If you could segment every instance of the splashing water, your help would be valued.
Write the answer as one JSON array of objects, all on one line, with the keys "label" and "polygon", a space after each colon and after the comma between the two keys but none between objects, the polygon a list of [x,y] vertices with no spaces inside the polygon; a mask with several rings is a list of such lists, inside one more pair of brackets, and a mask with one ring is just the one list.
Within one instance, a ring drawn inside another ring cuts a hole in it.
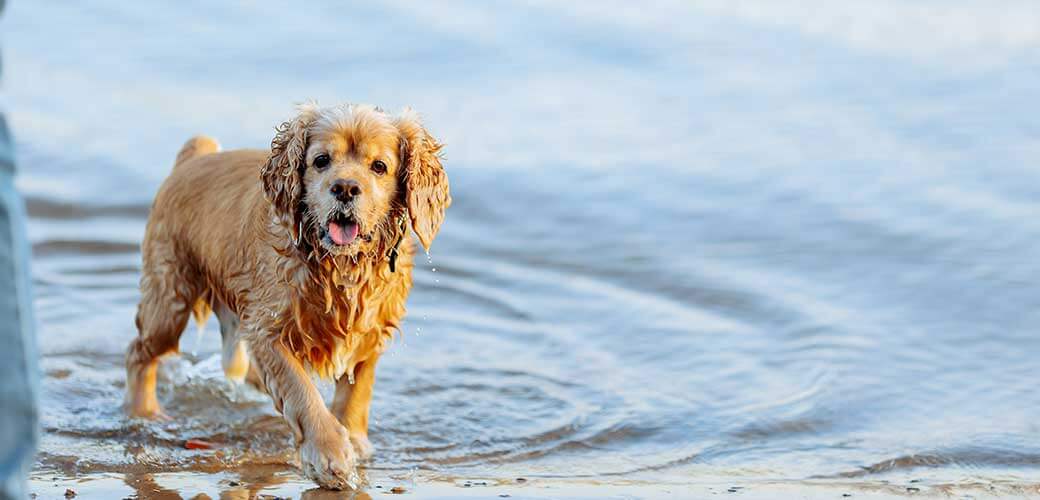
[{"label": "splashing water", "polygon": [[205,331],[205,323],[201,321],[196,322],[196,335],[194,343],[191,352],[192,357],[197,357],[199,348],[202,344],[203,338]]}]

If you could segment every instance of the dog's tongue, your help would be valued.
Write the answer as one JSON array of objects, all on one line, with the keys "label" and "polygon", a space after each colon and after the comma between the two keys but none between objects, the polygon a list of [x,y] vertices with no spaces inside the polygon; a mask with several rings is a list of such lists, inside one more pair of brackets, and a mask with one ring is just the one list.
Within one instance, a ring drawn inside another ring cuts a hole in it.
[{"label": "dog's tongue", "polygon": [[359,229],[357,223],[347,223],[343,225],[333,221],[329,223],[329,233],[333,242],[338,245],[348,245],[357,237]]}]

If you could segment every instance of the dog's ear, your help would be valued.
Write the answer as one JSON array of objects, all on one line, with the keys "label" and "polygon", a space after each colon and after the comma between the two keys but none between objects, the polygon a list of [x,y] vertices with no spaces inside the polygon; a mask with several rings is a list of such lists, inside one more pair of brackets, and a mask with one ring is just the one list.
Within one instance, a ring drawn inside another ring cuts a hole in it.
[{"label": "dog's ear", "polygon": [[291,225],[291,235],[294,241],[299,241],[302,221],[302,214],[298,208],[303,195],[302,177],[305,166],[305,158],[308,128],[317,114],[317,107],[311,104],[299,106],[297,116],[279,125],[276,129],[276,135],[272,141],[270,155],[261,170],[261,179],[265,197],[275,208],[276,212],[283,220]]},{"label": "dog's ear", "polygon": [[445,210],[449,207],[452,201],[449,190],[449,184],[439,156],[442,145],[424,129],[416,113],[407,108],[395,122],[401,136],[401,155],[403,167],[400,173],[405,192],[404,196],[412,227],[424,248],[428,251],[444,219]]}]

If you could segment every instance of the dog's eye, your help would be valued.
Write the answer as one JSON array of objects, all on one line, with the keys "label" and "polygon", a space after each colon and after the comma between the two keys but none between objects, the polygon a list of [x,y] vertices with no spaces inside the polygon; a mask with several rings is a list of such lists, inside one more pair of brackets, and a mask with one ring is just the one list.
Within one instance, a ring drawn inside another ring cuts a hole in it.
[{"label": "dog's eye", "polygon": [[387,170],[387,165],[383,161],[379,160],[375,160],[371,166],[372,171],[380,175],[384,174]]},{"label": "dog's eye", "polygon": [[330,162],[330,157],[326,154],[322,154],[314,158],[313,163],[314,167],[320,170],[327,168]]}]

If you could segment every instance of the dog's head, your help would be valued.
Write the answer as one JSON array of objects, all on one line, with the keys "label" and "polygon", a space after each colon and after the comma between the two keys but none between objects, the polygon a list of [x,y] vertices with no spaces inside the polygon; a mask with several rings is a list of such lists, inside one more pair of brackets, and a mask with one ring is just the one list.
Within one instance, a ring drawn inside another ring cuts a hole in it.
[{"label": "dog's head", "polygon": [[451,203],[447,178],[439,158],[440,144],[425,130],[414,112],[407,110],[394,117],[373,106],[346,105],[323,108],[310,104],[300,106],[296,117],[280,125],[272,142],[271,153],[260,174],[265,195],[289,229],[291,238],[304,253],[320,251],[333,256],[371,253],[393,244],[403,222],[408,222],[427,251],[442,223],[445,210]]}]

